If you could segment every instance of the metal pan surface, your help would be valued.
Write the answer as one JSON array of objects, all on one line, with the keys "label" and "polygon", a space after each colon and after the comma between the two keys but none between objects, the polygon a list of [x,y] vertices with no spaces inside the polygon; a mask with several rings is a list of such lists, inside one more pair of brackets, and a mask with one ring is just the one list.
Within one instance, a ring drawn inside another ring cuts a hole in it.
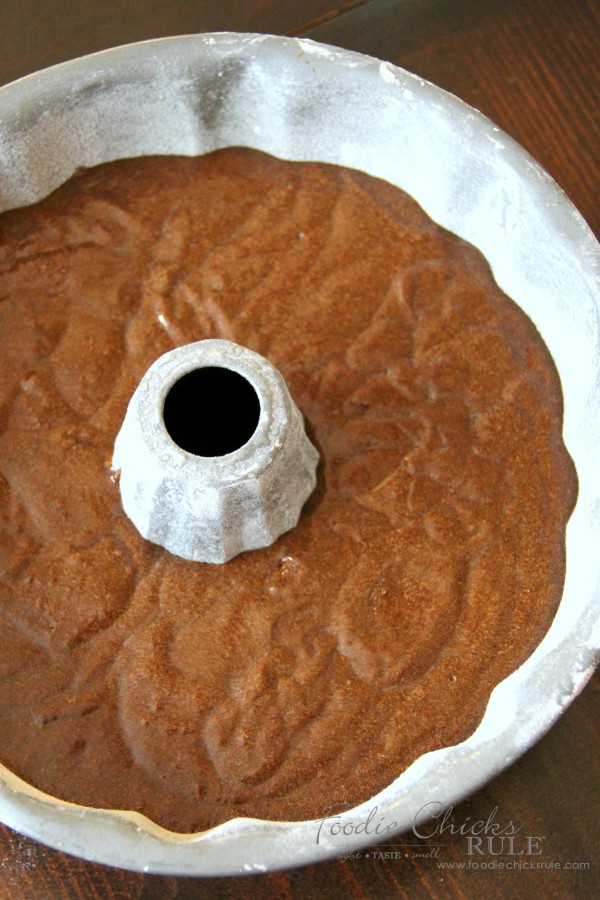
[{"label": "metal pan surface", "polygon": [[[410,829],[417,812],[432,799],[449,806],[473,792],[516,759],[546,731],[588,680],[600,649],[600,487],[595,461],[600,447],[600,306],[598,245],[587,225],[555,183],[521,147],[483,116],[444,91],[388,63],[305,40],[225,33],[161,39],[113,49],[53,67],[0,89],[0,211],[33,203],[67,180],[78,167],[147,154],[201,154],[226,146],[249,146],[286,159],[319,161],[350,166],[391,182],[411,194],[435,221],[478,247],[489,260],[498,284],[533,320],[552,353],[562,381],[565,405],[564,436],[579,477],[579,498],[567,530],[567,575],[562,603],[549,633],[528,661],[495,689],[478,730],[460,745],[426,754],[376,797],[339,818],[339,833],[365,821],[376,806],[378,819],[397,832]],[[237,819],[199,835],[169,833],[138,814],[84,808],[49,798],[0,767],[0,818],[10,826],[49,845],[84,858],[137,871],[190,875],[227,875],[274,870],[322,860],[340,853],[339,841],[313,821],[292,823]],[[363,831],[352,838],[357,849],[378,838]]]}]

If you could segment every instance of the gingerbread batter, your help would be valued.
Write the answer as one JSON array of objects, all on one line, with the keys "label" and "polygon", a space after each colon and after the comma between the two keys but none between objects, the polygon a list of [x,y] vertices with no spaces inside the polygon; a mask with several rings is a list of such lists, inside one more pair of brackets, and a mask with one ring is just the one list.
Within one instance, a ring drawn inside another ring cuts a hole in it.
[{"label": "gingerbread batter", "polygon": [[[577,492],[573,466],[562,443],[562,397],[556,369],[532,322],[496,287],[486,262],[476,249],[439,228],[400,190],[361,173],[321,164],[284,162],[248,149],[228,149],[200,158],[157,157],[115,162],[81,172],[42,203],[0,216],[0,760],[13,771],[48,794],[90,806],[139,810],[170,830],[196,831],[240,815],[277,819],[309,819],[364,801],[388,784],[422,753],[466,739],[480,720],[493,687],[528,657],[546,632],[561,597],[564,574],[564,531]],[[263,354],[281,370],[322,458],[318,485],[296,528],[269,548],[241,555],[223,566],[186,562],[143,540],[124,514],[110,468],[114,440],[134,389],[151,362],[172,347],[209,337],[227,338]]]}]

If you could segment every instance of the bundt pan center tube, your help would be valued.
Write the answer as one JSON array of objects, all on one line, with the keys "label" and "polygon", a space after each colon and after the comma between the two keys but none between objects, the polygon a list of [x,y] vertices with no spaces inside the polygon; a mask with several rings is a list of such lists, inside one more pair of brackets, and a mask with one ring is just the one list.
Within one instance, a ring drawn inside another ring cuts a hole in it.
[{"label": "bundt pan center tube", "polygon": [[215,339],[185,345],[163,355],[151,366],[133,395],[115,444],[113,466],[118,478],[124,510],[145,538],[186,559],[199,562],[222,563],[244,551],[268,546],[297,523],[303,505],[315,487],[318,453],[305,435],[302,417],[277,369],[260,355],[230,341]]}]

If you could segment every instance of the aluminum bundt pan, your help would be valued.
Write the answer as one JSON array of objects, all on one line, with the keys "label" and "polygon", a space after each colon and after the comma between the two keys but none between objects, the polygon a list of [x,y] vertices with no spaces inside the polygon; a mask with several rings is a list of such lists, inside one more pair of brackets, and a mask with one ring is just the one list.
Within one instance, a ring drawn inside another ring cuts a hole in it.
[{"label": "aluminum bundt pan", "polygon": [[[497,283],[533,320],[552,353],[562,380],[565,404],[564,437],[579,477],[579,498],[567,529],[567,574],[562,602],[550,631],[527,662],[495,688],[480,726],[465,743],[424,755],[377,796],[339,818],[340,827],[366,820],[374,806],[396,832],[410,829],[417,811],[434,798],[449,806],[471,794],[516,759],[546,731],[589,679],[600,645],[600,490],[595,467],[600,443],[599,389],[600,263],[597,243],[585,222],[554,182],[520,146],[476,111],[440,89],[385,62],[308,41],[260,35],[218,34],[168,38],[112,49],[31,75],[0,90],[0,211],[38,201],[66,180],[78,167],[147,154],[199,155],[225,146],[249,146],[286,159],[320,161],[353,167],[391,182],[411,194],[435,221],[478,247],[491,263]],[[339,843],[323,831],[318,841],[315,821],[279,822],[237,819],[198,835],[173,834],[135,813],[90,809],[56,800],[32,788],[5,769],[0,769],[0,818],[11,827],[46,844],[84,858],[137,871],[191,875],[227,875],[274,870],[322,860],[340,853]],[[353,840],[357,848],[379,838],[363,834]]]}]

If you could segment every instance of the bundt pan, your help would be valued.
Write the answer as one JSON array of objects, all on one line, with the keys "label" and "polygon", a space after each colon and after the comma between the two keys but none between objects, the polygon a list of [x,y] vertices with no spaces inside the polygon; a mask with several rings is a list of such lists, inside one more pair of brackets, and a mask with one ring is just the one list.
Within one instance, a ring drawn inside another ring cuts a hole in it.
[{"label": "bundt pan", "polygon": [[[199,155],[226,146],[249,146],[286,159],[320,161],[353,167],[384,179],[409,192],[435,221],[478,247],[489,260],[499,285],[532,319],[552,353],[562,381],[565,405],[564,438],[577,469],[580,496],[567,528],[567,570],[563,599],[550,631],[527,662],[495,688],[480,726],[463,744],[425,754],[377,796],[339,818],[340,826],[365,821],[372,809],[398,832],[410,829],[417,811],[434,799],[450,806],[469,795],[515,760],[546,731],[589,679],[600,644],[600,492],[595,466],[600,440],[598,408],[600,311],[598,247],[592,233],[559,188],[525,151],[485,118],[449,94],[385,62],[308,41],[258,35],[216,34],[161,39],[109,50],[31,75],[0,90],[0,211],[33,203],[67,180],[76,169],[126,157],[153,154]],[[188,875],[227,875],[274,870],[322,860],[341,852],[328,831],[320,834],[314,821],[282,822],[237,819],[198,835],[171,834],[137,813],[86,808],[52,799],[0,767],[0,817],[6,824],[31,837],[82,858],[133,870]],[[356,849],[379,837],[364,835],[352,838]]]}]

